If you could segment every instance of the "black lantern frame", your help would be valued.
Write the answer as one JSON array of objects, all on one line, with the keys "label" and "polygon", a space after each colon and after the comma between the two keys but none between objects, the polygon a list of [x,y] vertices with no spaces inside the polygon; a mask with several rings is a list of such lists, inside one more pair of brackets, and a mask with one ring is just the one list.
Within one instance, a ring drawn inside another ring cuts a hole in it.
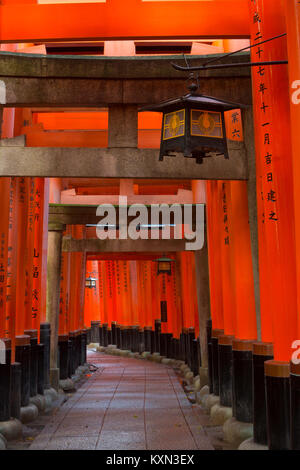
[{"label": "black lantern frame", "polygon": [[175,261],[175,260],[172,259],[167,257],[162,257],[155,260],[153,261],[157,262],[157,275],[164,274],[170,275],[172,274],[172,270],[171,263]]},{"label": "black lantern frame", "polygon": [[215,155],[222,155],[227,159],[229,158],[226,135],[225,117],[224,112],[235,109],[240,109],[245,106],[241,104],[218,99],[208,96],[195,93],[197,85],[190,86],[191,92],[178,98],[167,100],[155,105],[148,106],[141,108],[141,111],[163,112],[163,121],[161,133],[161,141],[159,159],[161,162],[165,156],[175,156],[174,153],[183,153],[184,157],[191,158],[195,158],[197,163],[203,163],[203,158]]}]

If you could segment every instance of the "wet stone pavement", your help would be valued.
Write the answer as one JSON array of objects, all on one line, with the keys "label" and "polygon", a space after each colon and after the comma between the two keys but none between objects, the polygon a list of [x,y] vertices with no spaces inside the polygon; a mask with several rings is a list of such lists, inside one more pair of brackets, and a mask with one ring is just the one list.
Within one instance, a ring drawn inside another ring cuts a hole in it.
[{"label": "wet stone pavement", "polygon": [[98,370],[64,403],[58,408],[53,416],[47,417],[46,424],[28,448],[30,450],[195,450],[214,450],[211,441],[195,409],[188,400],[174,370],[168,366],[142,360],[112,356],[97,352],[89,352],[88,362],[97,366]]}]

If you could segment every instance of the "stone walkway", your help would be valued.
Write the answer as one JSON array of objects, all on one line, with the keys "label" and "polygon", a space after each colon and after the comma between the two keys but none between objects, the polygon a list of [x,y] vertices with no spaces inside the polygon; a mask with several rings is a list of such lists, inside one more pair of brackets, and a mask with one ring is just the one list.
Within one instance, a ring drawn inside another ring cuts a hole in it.
[{"label": "stone walkway", "polygon": [[100,353],[89,353],[88,362],[100,367],[67,402],[63,404],[30,446],[30,450],[129,450],[194,450],[198,449],[209,450],[213,449],[208,438],[183,390],[173,369],[164,365],[135,359],[110,356]]}]

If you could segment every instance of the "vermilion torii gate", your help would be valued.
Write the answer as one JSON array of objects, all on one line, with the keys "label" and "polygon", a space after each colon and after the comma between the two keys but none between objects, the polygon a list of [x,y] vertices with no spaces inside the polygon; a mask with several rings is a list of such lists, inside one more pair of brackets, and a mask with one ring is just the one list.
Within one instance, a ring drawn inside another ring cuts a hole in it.
[{"label": "vermilion torii gate", "polygon": [[[246,153],[255,149],[256,169],[251,158],[247,158],[248,171],[225,173],[228,167],[224,164],[214,174],[214,168],[193,171],[185,162],[183,169],[185,179],[206,179],[206,203],[211,321],[208,325],[207,341],[210,387],[207,406],[216,402],[219,419],[225,421],[224,432],[239,444],[243,436],[254,436],[255,445],[267,445],[271,449],[299,449],[299,367],[295,353],[300,332],[299,311],[299,293],[300,251],[299,244],[298,145],[299,102],[297,92],[300,83],[299,44],[299,3],[295,0],[228,0],[194,1],[130,1],[109,0],[100,4],[45,5],[19,0],[5,0],[0,7],[0,44],[68,41],[203,38],[235,39],[251,38],[251,59],[256,62],[288,60],[289,65],[263,65],[251,68],[255,142],[252,137],[249,113],[244,115],[244,136]],[[22,363],[23,376],[28,368],[28,347],[35,351],[38,326],[42,323],[41,333],[49,327],[45,324],[45,253],[48,197],[46,177],[93,176],[81,174],[82,166],[78,165],[76,174],[69,174],[62,165],[62,173],[46,173],[48,153],[39,150],[10,144],[6,142],[0,149],[2,160],[1,194],[4,208],[1,218],[0,336],[11,340],[13,356]],[[113,285],[109,308],[99,313],[99,320],[112,325],[121,321],[127,327],[138,319],[146,330],[155,326],[155,305],[144,316],[140,314],[145,306],[145,295],[153,286],[153,276],[144,259],[136,263],[136,276],[143,289],[139,289],[136,304],[126,282],[131,260],[101,261],[97,264],[103,284],[99,292],[100,297],[105,283]],[[66,335],[72,332],[73,350],[84,327],[82,286],[84,253],[63,252],[62,323],[58,325],[58,313],[52,317],[52,346],[51,365],[53,384],[57,365],[57,334]],[[178,335],[180,328],[187,328],[195,306],[195,293],[187,288],[195,282],[189,277],[194,270],[182,255],[180,283],[174,274],[169,285],[159,286],[159,300],[172,300],[173,322],[163,333]],[[121,149],[112,151],[115,163],[109,174],[98,173],[98,177],[143,177],[138,155],[146,161],[148,152],[138,152],[135,133],[134,166],[118,167],[122,154],[130,161],[130,153],[122,142]],[[49,227],[48,260],[49,271],[48,284],[55,282],[58,290],[61,271],[60,258],[54,256],[61,244],[64,225],[53,221]],[[55,171],[61,154],[67,161],[74,152],[78,162],[86,154],[92,168],[96,157],[92,150],[51,150],[48,158],[53,158],[51,172]],[[6,112],[4,125],[13,131],[7,137],[17,137],[22,127],[22,113],[16,113],[14,118]],[[0,73],[10,88],[9,100],[13,100],[11,90],[18,90],[18,75],[9,81],[13,74],[7,61]],[[186,312],[180,317],[174,296],[174,282],[182,289],[179,296]],[[18,161],[26,173],[30,159],[34,160],[37,173],[27,173],[26,181],[18,172]],[[0,420],[9,418],[8,404],[9,396],[7,387],[3,393],[5,406],[1,412]],[[255,231],[255,204],[249,202],[254,193],[252,186],[256,186],[258,240]],[[84,230],[73,227],[74,245],[82,238]],[[159,164],[148,169],[148,177],[159,178]],[[39,63],[39,75],[47,75],[47,57]],[[198,305],[202,303],[203,283],[197,277]],[[284,33],[288,35],[261,45],[256,43]],[[116,297],[124,307],[124,312],[111,306]],[[19,72],[27,86],[29,78],[26,69]],[[22,407],[27,406],[29,401],[23,386]],[[48,289],[49,310],[56,311]],[[200,334],[203,349],[203,323],[200,316]],[[258,244],[259,284],[257,277],[257,240]],[[108,158],[106,150],[100,149],[102,159]],[[195,271],[201,269],[197,253]],[[117,278],[122,279],[122,289],[118,288]],[[74,367],[83,361],[77,356]],[[75,270],[81,273],[81,285]],[[38,372],[32,366],[32,377]],[[33,380],[31,394],[36,392]],[[198,328],[194,317],[194,329]]]}]

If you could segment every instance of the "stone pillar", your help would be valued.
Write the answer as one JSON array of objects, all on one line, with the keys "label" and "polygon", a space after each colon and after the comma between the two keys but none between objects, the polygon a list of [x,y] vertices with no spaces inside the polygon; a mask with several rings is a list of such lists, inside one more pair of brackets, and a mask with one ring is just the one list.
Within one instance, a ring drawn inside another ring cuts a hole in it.
[{"label": "stone pillar", "polygon": [[256,316],[257,336],[257,340],[261,342],[261,326],[260,303],[259,271],[258,246],[257,206],[256,182],[255,144],[252,107],[242,109],[242,113],[244,136],[244,140],[246,152],[248,169],[248,183],[247,181],[248,199],[249,223],[251,246],[252,260],[254,287]]},{"label": "stone pillar", "polygon": [[112,105],[109,107],[108,130],[108,148],[121,148],[126,147],[137,148],[138,140],[138,109],[137,105]]},{"label": "stone pillar", "polygon": [[51,329],[50,346],[50,380],[51,386],[58,391],[59,378],[58,359],[58,331],[59,309],[60,288],[61,260],[62,236],[65,226],[60,223],[50,223],[48,229],[48,247],[47,270],[47,306],[46,310],[47,314],[47,320],[50,324]]},{"label": "stone pillar", "polygon": [[50,323],[46,322],[44,322],[40,324],[40,343],[44,345],[44,353],[43,357],[44,371],[44,389],[49,389],[50,387]]},{"label": "stone pillar", "polygon": [[207,238],[205,235],[205,241],[202,250],[196,251],[195,254],[196,284],[198,301],[199,323],[199,333],[201,357],[201,366],[199,371],[201,386],[208,385],[208,360],[207,337],[206,330],[207,322],[210,318],[210,302],[209,281],[208,258]]}]

